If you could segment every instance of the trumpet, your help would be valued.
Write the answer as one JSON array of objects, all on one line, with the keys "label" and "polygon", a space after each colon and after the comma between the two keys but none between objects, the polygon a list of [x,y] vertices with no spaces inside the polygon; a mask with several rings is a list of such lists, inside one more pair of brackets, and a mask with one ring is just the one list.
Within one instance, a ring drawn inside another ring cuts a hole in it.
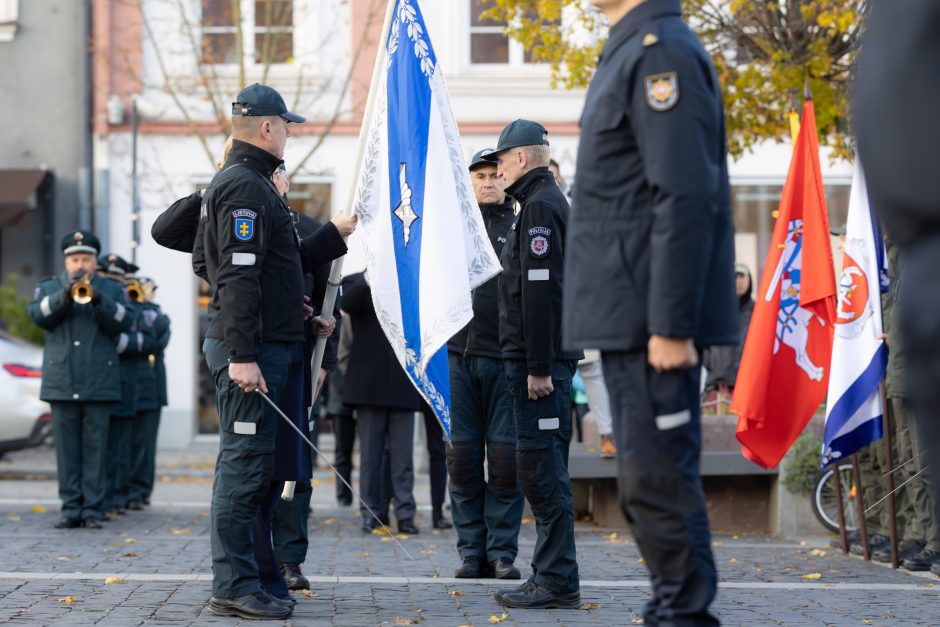
[{"label": "trumpet", "polygon": [[142,302],[143,300],[143,291],[140,282],[136,280],[129,280],[126,285],[127,297],[129,301]]},{"label": "trumpet", "polygon": [[72,301],[78,304],[87,304],[91,302],[94,295],[94,290],[91,285],[89,276],[86,274],[83,278],[71,284],[70,290],[70,294]]}]

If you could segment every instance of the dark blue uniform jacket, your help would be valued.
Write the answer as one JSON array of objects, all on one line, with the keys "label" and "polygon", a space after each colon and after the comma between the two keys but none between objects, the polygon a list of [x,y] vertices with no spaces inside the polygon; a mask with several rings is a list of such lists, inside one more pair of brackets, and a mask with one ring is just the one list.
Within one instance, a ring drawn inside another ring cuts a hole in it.
[{"label": "dark blue uniform jacket", "polygon": [[563,329],[565,346],[624,351],[645,349],[650,335],[694,339],[698,346],[737,343],[738,326],[733,264],[734,246],[723,107],[717,76],[706,51],[681,18],[679,0],[646,0],[612,28],[587,95],[582,117],[575,186],[567,239]]}]

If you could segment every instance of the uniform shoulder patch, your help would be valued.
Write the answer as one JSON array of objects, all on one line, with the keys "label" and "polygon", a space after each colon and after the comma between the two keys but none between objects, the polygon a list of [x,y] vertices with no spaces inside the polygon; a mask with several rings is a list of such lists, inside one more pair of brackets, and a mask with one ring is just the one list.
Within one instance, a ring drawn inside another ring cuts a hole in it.
[{"label": "uniform shoulder patch", "polygon": [[158,312],[152,309],[147,308],[142,312],[142,316],[144,324],[148,327],[153,327],[154,324],[158,316]]},{"label": "uniform shoulder patch", "polygon": [[548,256],[550,252],[551,229],[546,227],[533,227],[528,229],[529,243],[529,251],[531,256],[535,258],[544,258]]},{"label": "uniform shoulder patch", "polygon": [[253,239],[254,233],[255,220],[257,217],[257,212],[247,209],[237,209],[232,212],[233,220],[233,233],[235,238],[240,241],[249,241]]},{"label": "uniform shoulder patch", "polygon": [[655,111],[662,112],[669,110],[675,106],[679,97],[679,89],[677,73],[673,71],[654,75],[646,76],[644,81],[645,87],[646,100],[649,107]]}]

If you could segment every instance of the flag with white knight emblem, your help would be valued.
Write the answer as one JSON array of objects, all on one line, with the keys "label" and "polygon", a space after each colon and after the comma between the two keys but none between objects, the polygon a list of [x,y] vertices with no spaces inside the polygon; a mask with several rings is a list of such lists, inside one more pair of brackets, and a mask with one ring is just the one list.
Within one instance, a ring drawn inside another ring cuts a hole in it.
[{"label": "flag with white knight emblem", "polygon": [[881,337],[883,331],[881,303],[881,293],[885,287],[881,278],[886,255],[878,221],[873,219],[861,166],[856,158],[854,177],[850,194],[842,268],[837,287],[838,296],[828,392],[821,466],[842,460],[883,435],[883,409],[880,386],[887,369],[887,349]]},{"label": "flag with white knight emblem", "polygon": [[446,342],[472,319],[471,290],[498,273],[501,267],[489,241],[464,162],[459,137],[437,61],[417,0],[391,0],[394,4],[385,50],[384,65],[371,89],[375,95],[369,118],[364,121],[366,136],[362,166],[358,174],[353,207],[361,222],[357,234],[363,243],[373,302],[381,325],[407,375],[436,414],[449,437],[450,431],[450,392]]}]

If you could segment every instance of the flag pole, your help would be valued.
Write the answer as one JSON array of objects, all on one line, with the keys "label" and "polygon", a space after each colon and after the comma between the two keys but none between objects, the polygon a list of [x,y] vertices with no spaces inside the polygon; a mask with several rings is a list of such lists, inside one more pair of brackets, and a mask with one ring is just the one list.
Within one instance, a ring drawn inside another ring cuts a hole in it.
[{"label": "flag pole", "polygon": [[[362,165],[368,133],[367,122],[372,119],[372,114],[375,104],[375,89],[384,64],[385,52],[396,0],[389,0],[376,53],[376,57],[360,131],[354,170],[354,177],[349,187],[349,193],[346,212],[351,213],[357,185],[357,178]],[[321,312],[333,312],[337,294],[342,278],[342,270],[345,256],[333,260]],[[312,372],[318,372],[322,363],[327,338],[320,337],[317,340],[312,361]]]},{"label": "flag pole", "polygon": [[840,539],[840,546],[844,554],[848,554],[849,550],[846,529],[845,513],[843,503],[843,494],[841,482],[841,470],[840,465],[837,461],[833,466],[833,475],[836,493],[837,515],[839,525]]},{"label": "flag pole", "polygon": [[[397,0],[388,0],[386,11],[377,49],[373,72],[362,120],[355,162],[354,177],[349,187],[347,212],[351,214],[357,185],[358,174],[361,168],[368,131],[367,125],[375,105],[375,90],[384,62],[389,30]],[[320,314],[331,315],[334,309],[337,295],[342,278],[342,270],[345,255],[332,262],[326,290]],[[311,372],[315,382],[318,378],[318,374],[323,361],[327,338],[318,336],[311,362]],[[282,492],[282,500],[292,500],[296,482],[287,481]],[[315,403],[319,390],[315,387],[311,404]]]},{"label": "flag pole", "polygon": [[[888,506],[889,510],[889,531],[891,551],[891,562],[894,569],[898,569],[899,563],[897,529],[895,486],[894,473],[889,473],[887,477],[887,488],[889,496]],[[880,385],[880,390],[883,409],[882,421],[883,427],[883,442],[885,453],[886,464],[889,469],[893,467],[893,450],[891,426],[888,413],[888,403],[885,380],[883,379]]]},{"label": "flag pole", "polygon": [[857,453],[853,453],[852,458],[852,465],[853,479],[856,487],[857,499],[856,505],[859,519],[860,542],[863,548],[863,555],[865,560],[870,561],[871,557],[871,553],[865,517],[864,498],[864,491],[862,485]]}]

